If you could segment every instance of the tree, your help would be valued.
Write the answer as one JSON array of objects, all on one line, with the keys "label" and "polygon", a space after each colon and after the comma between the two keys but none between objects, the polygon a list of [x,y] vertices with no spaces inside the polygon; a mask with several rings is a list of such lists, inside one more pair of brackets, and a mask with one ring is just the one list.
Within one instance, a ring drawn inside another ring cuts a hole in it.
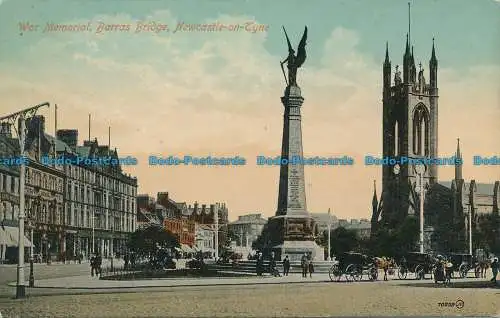
[{"label": "tree", "polygon": [[345,227],[338,227],[331,232],[330,241],[331,248],[331,252],[333,255],[337,255],[357,249],[359,245],[360,240],[356,232],[356,231],[344,228]]},{"label": "tree", "polygon": [[500,221],[500,216],[496,214],[487,214],[485,215],[481,215],[478,219],[478,226],[473,228],[473,235],[472,235],[474,247],[484,249],[489,252],[496,254],[500,253],[500,241],[499,237]]},{"label": "tree", "polygon": [[178,239],[176,235],[160,226],[156,225],[151,225],[143,229],[138,229],[130,235],[128,243],[128,248],[140,257],[145,257],[151,259],[157,256],[158,251],[163,248],[171,248],[180,247]]},{"label": "tree", "polygon": [[226,239],[225,246],[229,247],[233,241],[238,241],[242,239],[241,237],[236,234],[233,230],[228,230]]},{"label": "tree", "polygon": [[393,245],[393,254],[398,255],[403,255],[409,251],[414,250],[417,242],[419,238],[419,219],[409,215],[397,229],[394,233],[394,242],[397,242],[397,245]]}]

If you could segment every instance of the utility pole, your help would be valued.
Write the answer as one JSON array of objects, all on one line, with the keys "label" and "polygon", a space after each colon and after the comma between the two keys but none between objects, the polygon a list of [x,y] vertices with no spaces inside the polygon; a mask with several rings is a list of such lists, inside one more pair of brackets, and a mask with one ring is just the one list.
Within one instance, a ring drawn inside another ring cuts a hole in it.
[{"label": "utility pole", "polygon": [[420,248],[420,253],[424,253],[424,208],[425,192],[424,175],[426,168],[424,165],[420,164],[415,166],[415,169],[419,177],[420,202],[420,238],[419,242]]},{"label": "utility pole", "polygon": [[327,260],[329,261],[333,260],[331,258],[331,212],[329,207],[328,212],[328,255]]},{"label": "utility pole", "polygon": [[[34,117],[38,109],[45,106],[49,107],[51,105],[47,102],[20,111],[0,118],[0,122],[7,122],[17,130],[18,139],[20,148],[20,157],[22,158],[20,166],[19,197],[20,202],[19,205],[19,223],[18,246],[18,260],[17,273],[16,296],[17,300],[26,296],[25,291],[24,259],[25,219],[26,215],[25,208],[25,159],[25,146],[26,130],[25,119]],[[16,128],[16,121],[18,121],[18,127]]]},{"label": "utility pole", "polygon": [[216,206],[214,215],[215,221],[214,219],[215,225],[215,261],[217,261],[219,257],[219,222],[218,211],[218,207]]},{"label": "utility pole", "polygon": [[472,238],[472,211],[473,207],[470,205],[469,204],[468,222],[469,234],[468,232],[469,242],[469,254],[472,255],[473,255]]}]

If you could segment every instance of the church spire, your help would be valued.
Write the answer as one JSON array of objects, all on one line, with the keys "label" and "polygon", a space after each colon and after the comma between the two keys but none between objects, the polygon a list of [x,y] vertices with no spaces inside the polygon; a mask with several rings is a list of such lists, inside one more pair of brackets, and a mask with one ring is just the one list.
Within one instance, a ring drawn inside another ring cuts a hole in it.
[{"label": "church spire", "polygon": [[385,61],[384,63],[385,65],[390,64],[388,49],[388,42],[386,42],[386,46]]},{"label": "church spire", "polygon": [[390,91],[391,83],[391,63],[389,58],[388,47],[388,42],[386,42],[386,47],[385,60],[383,66],[383,77],[384,91],[387,95]]},{"label": "church spire", "polygon": [[435,64],[437,67],[437,58],[436,58],[434,38],[432,40],[433,44],[432,42],[432,50],[430,63],[433,64]]},{"label": "church spire", "polygon": [[431,58],[429,62],[430,80],[430,86],[434,89],[436,96],[437,94],[437,75],[438,63],[435,52],[435,47],[434,38],[433,38]]},{"label": "church spire", "polygon": [[409,83],[411,78],[410,76],[411,64],[410,66],[411,60],[411,54],[409,40],[409,36],[407,33],[406,38],[406,44],[405,53],[403,59],[403,73],[404,83],[408,84]]},{"label": "church spire", "polygon": [[455,178],[457,181],[457,185],[458,183],[458,181],[463,179],[462,172],[462,155],[460,149],[460,140],[461,139],[457,138],[457,148],[455,156],[456,157],[455,166]]},{"label": "church spire", "polygon": [[372,207],[373,205],[374,209],[376,209],[378,205],[378,202],[376,190],[376,180],[374,180],[373,183],[374,187],[374,191],[372,201]]}]

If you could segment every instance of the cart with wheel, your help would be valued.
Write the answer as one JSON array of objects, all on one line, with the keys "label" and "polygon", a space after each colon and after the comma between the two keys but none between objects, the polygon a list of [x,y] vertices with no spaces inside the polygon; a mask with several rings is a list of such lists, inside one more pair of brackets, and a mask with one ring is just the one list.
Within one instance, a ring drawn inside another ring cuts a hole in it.
[{"label": "cart with wheel", "polygon": [[415,279],[425,279],[425,275],[428,274],[433,275],[433,269],[436,263],[435,259],[432,255],[428,253],[410,252],[403,256],[399,262],[398,267],[398,275],[399,279],[406,279],[409,274],[413,274]]},{"label": "cart with wheel", "polygon": [[480,266],[478,262],[476,262],[471,254],[467,254],[451,253],[448,259],[453,264],[452,271],[453,276],[454,272],[458,272],[460,278],[466,278],[470,270],[474,269],[475,274],[476,278],[479,278],[480,272]]},{"label": "cart with wheel", "polygon": [[347,252],[349,253],[344,253],[337,257],[337,262],[330,267],[329,274],[331,281],[339,281],[343,278],[347,281],[361,281],[365,275],[371,282],[378,279],[378,269],[375,260],[361,253]]}]

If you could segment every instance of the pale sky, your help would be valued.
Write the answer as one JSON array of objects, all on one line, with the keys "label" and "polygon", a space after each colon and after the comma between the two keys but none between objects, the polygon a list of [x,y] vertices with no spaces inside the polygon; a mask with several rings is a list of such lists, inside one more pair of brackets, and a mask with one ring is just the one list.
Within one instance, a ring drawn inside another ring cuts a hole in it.
[{"label": "pale sky", "polygon": [[[276,156],[280,153],[284,109],[280,101],[285,85],[279,63],[288,53],[281,26],[285,25],[293,45],[297,46],[305,24],[309,29],[306,62],[299,71],[298,81],[305,99],[302,110],[304,156],[350,156],[356,159],[354,166],[305,167],[307,203],[310,212],[325,212],[330,208],[340,218],[370,218],[373,180],[377,180],[377,190],[380,195],[381,167],[365,167],[363,159],[366,154],[379,155],[382,150],[382,66],[387,40],[392,65],[401,64],[408,24],[407,2],[403,1],[319,1],[147,1],[42,1],[0,0],[0,113],[5,114],[46,101],[58,105],[58,129],[78,128],[80,144],[88,136],[88,113],[93,117],[91,135],[106,144],[108,125],[112,127],[112,146],[118,148],[120,156],[136,156],[140,164],[126,169],[138,177],[140,194],[168,191],[173,200],[204,203],[227,202],[231,220],[248,213],[262,213],[266,216],[274,215],[277,205],[279,166],[258,167],[255,163],[257,155]],[[439,156],[452,156],[459,137],[464,158],[464,178],[490,183],[500,178],[500,167],[473,167],[471,157],[499,155],[500,84],[500,3],[492,0],[468,1],[416,1],[412,6],[411,40],[414,46],[416,63],[422,62],[428,79],[428,65],[434,36],[439,64]],[[162,155],[241,156],[247,158],[248,165],[236,167],[149,167],[147,161],[148,154]],[[179,22],[189,23],[254,24],[268,26],[267,32],[172,32]],[[46,23],[70,24],[91,22],[92,31],[42,33]],[[137,20],[167,24],[172,31],[158,33],[135,33]],[[131,24],[131,31],[95,34],[99,21],[108,24]],[[54,107],[40,112],[46,116],[48,133],[54,132]],[[450,180],[455,172],[453,166],[439,169],[439,180]],[[20,31],[19,22],[41,25],[39,31]]]}]

